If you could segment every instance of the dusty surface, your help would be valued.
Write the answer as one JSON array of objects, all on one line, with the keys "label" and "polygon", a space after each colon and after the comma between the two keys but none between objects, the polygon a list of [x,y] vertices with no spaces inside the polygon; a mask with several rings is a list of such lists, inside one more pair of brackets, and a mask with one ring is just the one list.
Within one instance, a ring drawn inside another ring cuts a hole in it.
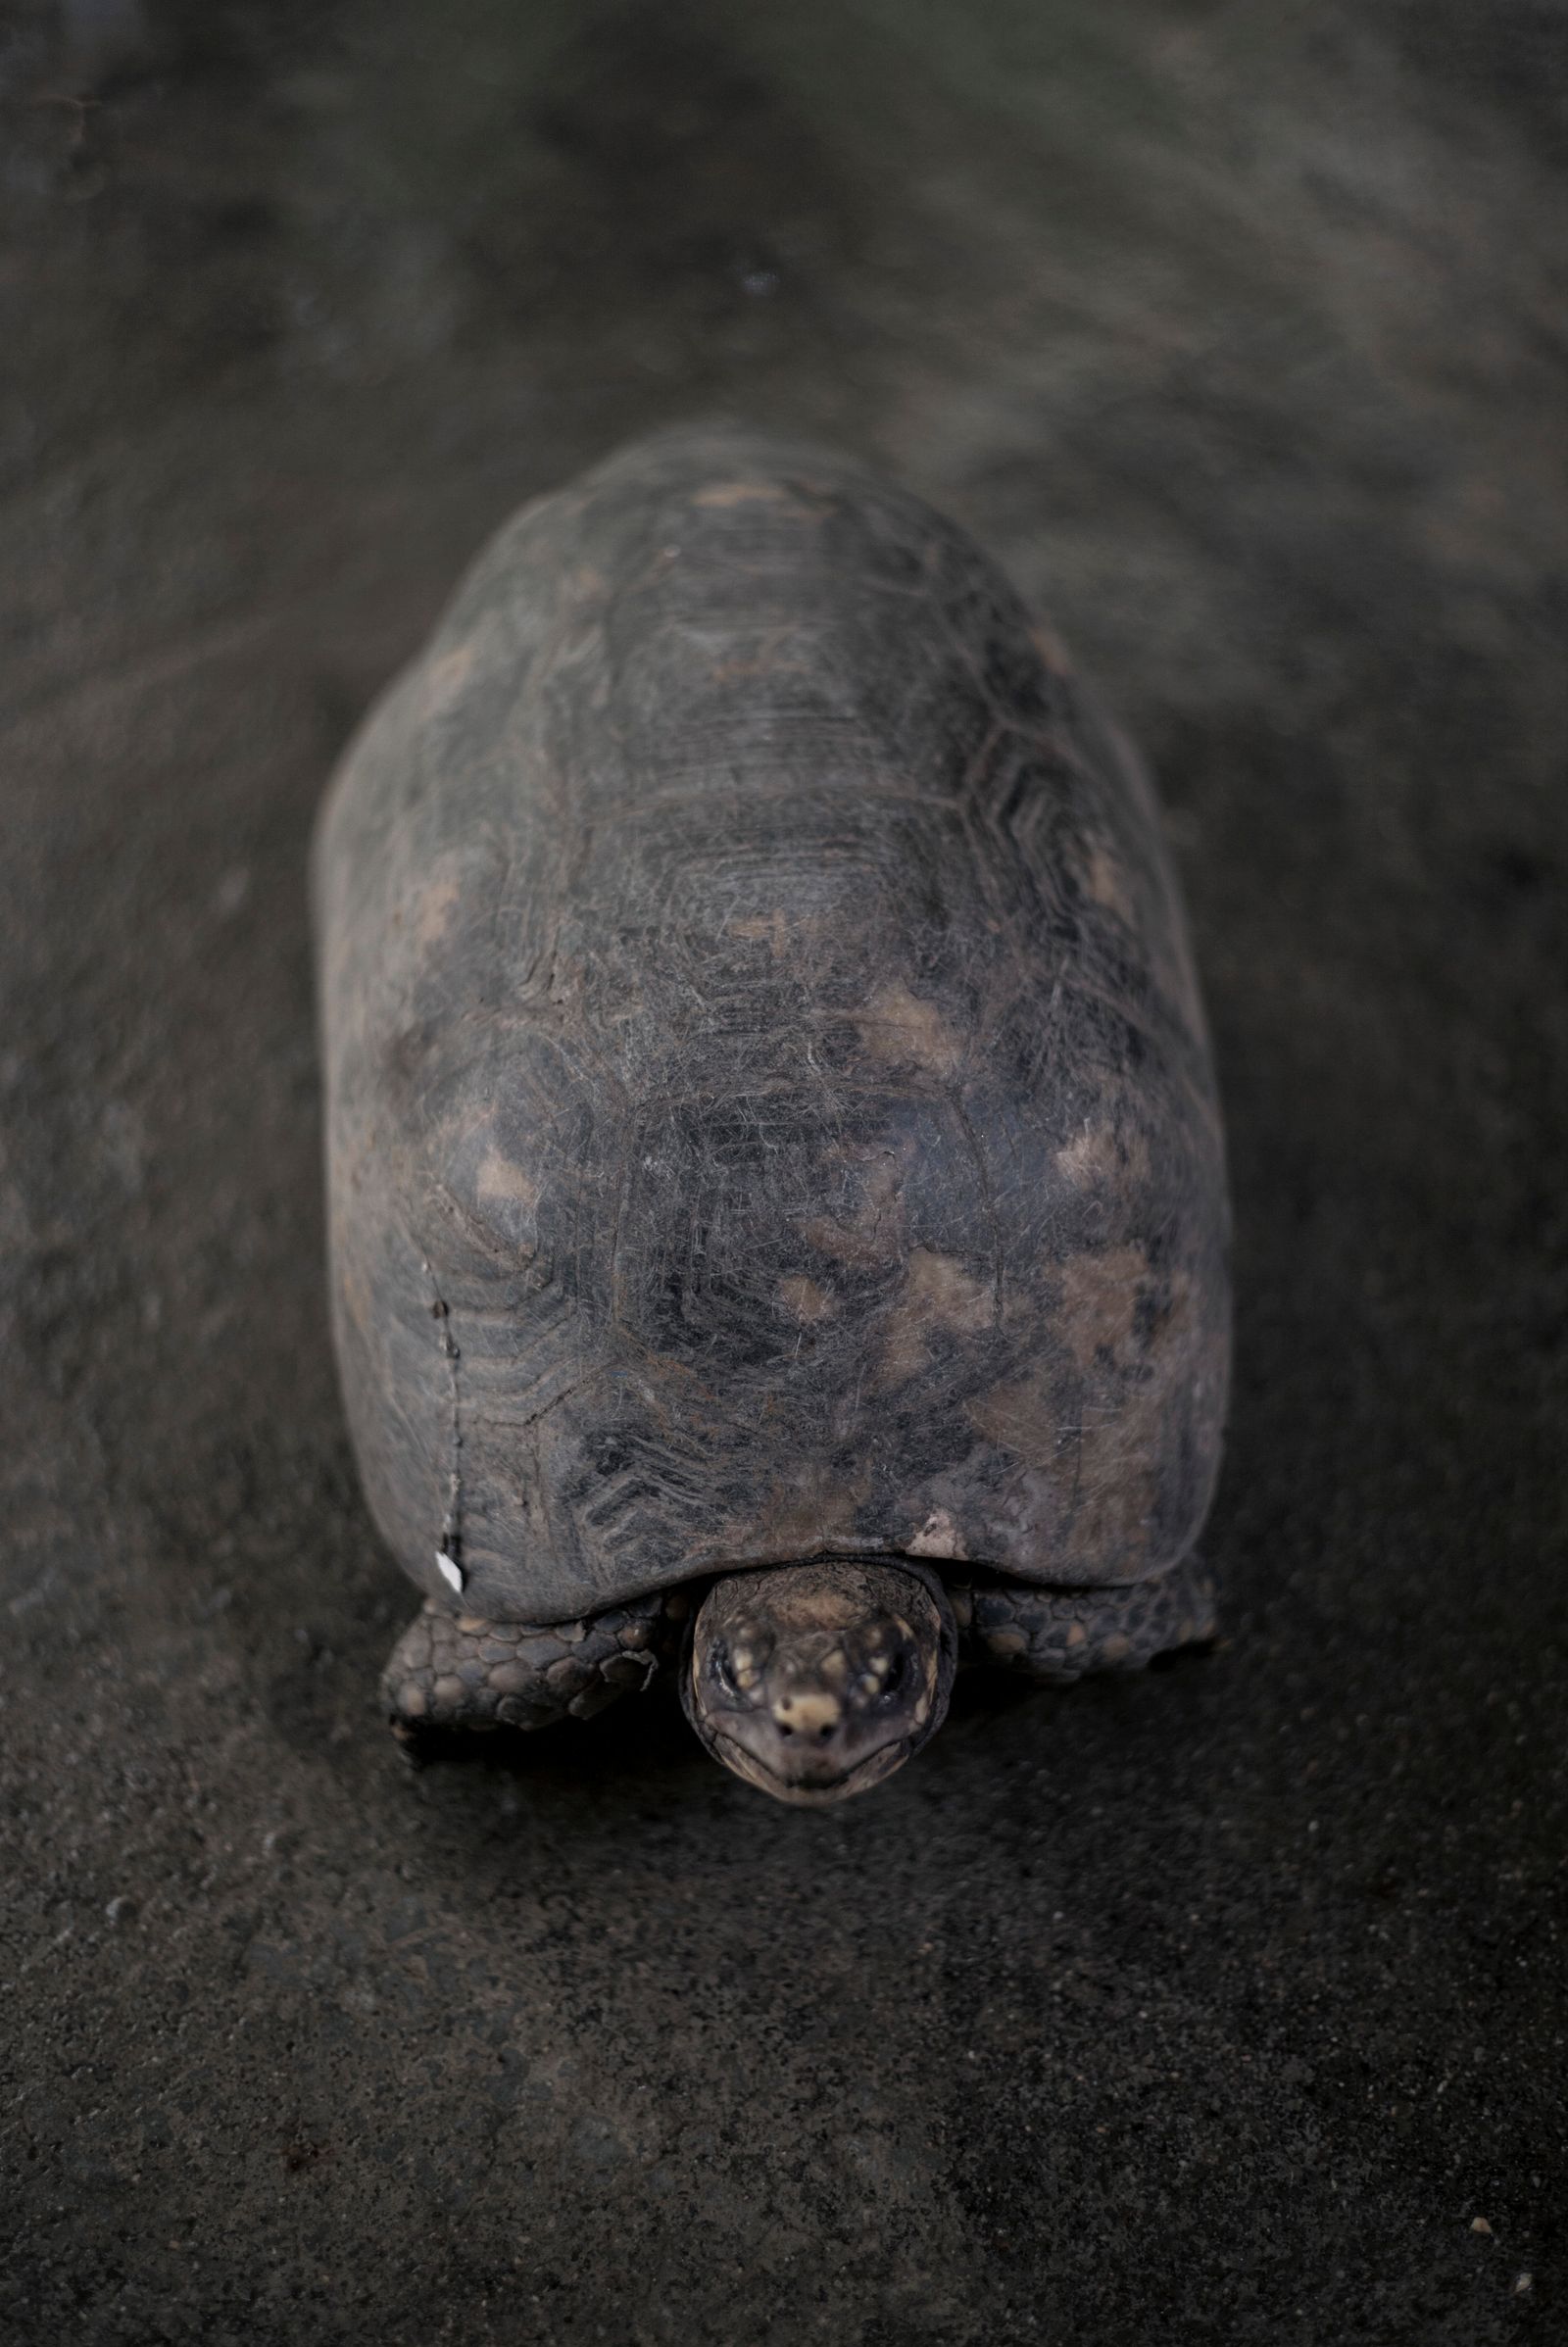
[{"label": "dusty surface", "polygon": [[[588,16],[500,1],[169,10],[76,0],[70,55],[43,11],[12,13],[5,42],[4,858],[0,870],[4,1852],[0,2326],[8,2342],[592,2340],[1485,2342],[1562,2333],[1565,1358],[1564,618],[1563,20],[1546,5],[831,5]],[[375,1672],[409,1603],[357,1499],[325,1345],[303,852],[316,796],[347,730],[502,513],[634,428],[713,404],[835,439],[901,471],[993,543],[1145,740],[1170,804],[1227,1090],[1239,1220],[1240,1387],[1210,1552],[1229,1594],[1229,1642],[1210,1662],[1041,1697],[964,1695],[942,1736],[883,1792],[845,1812],[783,1814],[717,1771],[667,1708],[542,1739],[522,1762],[405,1775],[374,1714]]]}]

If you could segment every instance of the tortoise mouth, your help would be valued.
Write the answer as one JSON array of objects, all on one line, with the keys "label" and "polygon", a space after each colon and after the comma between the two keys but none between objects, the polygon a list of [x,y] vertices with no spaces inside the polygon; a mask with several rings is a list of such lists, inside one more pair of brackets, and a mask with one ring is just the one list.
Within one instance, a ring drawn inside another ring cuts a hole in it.
[{"label": "tortoise mouth", "polygon": [[825,1807],[876,1786],[902,1767],[922,1739],[902,1733],[857,1757],[851,1764],[835,1771],[787,1777],[772,1769],[760,1753],[710,1720],[704,1740],[712,1754],[740,1779],[789,1806]]}]

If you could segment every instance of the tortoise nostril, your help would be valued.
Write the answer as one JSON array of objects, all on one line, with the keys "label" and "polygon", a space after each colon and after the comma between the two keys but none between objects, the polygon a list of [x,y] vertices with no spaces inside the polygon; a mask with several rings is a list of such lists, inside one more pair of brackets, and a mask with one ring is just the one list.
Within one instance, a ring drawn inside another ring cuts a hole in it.
[{"label": "tortoise nostril", "polygon": [[780,1735],[786,1738],[794,1735],[794,1729],[788,1721],[779,1720],[778,1725]]},{"label": "tortoise nostril", "polygon": [[832,1736],[833,1732],[832,1724],[826,1723],[819,1727],[817,1734],[819,1741],[825,1741]]}]

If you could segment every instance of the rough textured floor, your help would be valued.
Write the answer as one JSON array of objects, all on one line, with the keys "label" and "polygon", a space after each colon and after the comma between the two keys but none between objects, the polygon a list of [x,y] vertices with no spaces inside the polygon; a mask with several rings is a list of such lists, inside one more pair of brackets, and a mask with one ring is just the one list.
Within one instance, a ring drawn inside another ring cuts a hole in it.
[{"label": "rough textured floor", "polygon": [[[73,5],[11,11],[0,55],[9,239],[0,272],[4,859],[0,859],[0,2335],[18,2344],[613,2341],[758,2347],[1275,2341],[1458,2347],[1566,2335],[1563,1976],[1568,1082],[1564,15],[1548,1],[837,0],[609,12],[477,0]],[[323,775],[369,694],[417,641],[469,552],[514,503],[649,422],[716,406],[819,433],[896,467],[995,543],[1142,736],[1161,775],[1193,908],[1227,1091],[1239,1215],[1240,1387],[1210,1550],[1228,1590],[1227,1642],[1212,1660],[1037,1699],[972,1687],[933,1747],[883,1792],[839,1814],[777,1811],[716,1770],[664,1706],[413,1778],[376,1717],[375,1673],[410,1605],[358,1502],[324,1339],[304,842]]]}]

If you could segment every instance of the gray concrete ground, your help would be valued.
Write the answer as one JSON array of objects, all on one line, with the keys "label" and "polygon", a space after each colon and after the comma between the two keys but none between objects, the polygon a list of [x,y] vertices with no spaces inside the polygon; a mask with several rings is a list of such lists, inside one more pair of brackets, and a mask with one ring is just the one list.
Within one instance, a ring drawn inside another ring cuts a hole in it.
[{"label": "gray concrete ground", "polygon": [[[1550,1],[820,0],[590,12],[498,0],[74,4],[7,19],[0,510],[5,712],[0,890],[0,1735],[3,1738],[0,2336],[32,2342],[1454,2342],[1564,2337],[1564,1368],[1568,1358],[1564,22]],[[304,843],[344,734],[501,515],[635,428],[716,406],[843,441],[908,476],[993,542],[1146,741],[1169,804],[1223,1060],[1239,1215],[1240,1384],[1211,1549],[1228,1591],[1227,1641],[1210,1660],[1034,1699],[973,1687],[933,1748],[884,1792],[839,1815],[782,1813],[717,1772],[657,1701],[501,1758],[409,1776],[378,1724],[374,1675],[409,1602],[358,1501],[324,1337]]]}]

